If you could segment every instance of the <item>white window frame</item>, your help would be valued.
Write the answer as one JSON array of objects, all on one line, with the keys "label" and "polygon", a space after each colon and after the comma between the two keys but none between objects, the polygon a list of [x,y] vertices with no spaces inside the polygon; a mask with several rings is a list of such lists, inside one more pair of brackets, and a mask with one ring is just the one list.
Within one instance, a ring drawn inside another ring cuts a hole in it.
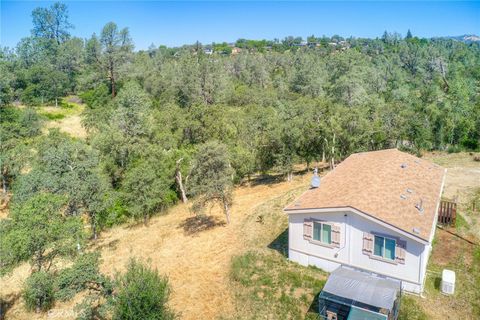
[{"label": "white window frame", "polygon": [[[373,234],[374,238],[373,239],[373,245],[372,256],[376,258],[382,259],[389,262],[396,262],[396,254],[397,240],[393,238],[388,237],[381,235]],[[386,249],[385,251],[386,245],[386,239],[393,241],[394,241],[394,249],[393,253],[394,253],[393,259],[390,258],[385,256]],[[383,247],[382,254],[381,256],[376,254],[375,253],[375,242],[376,237],[383,238]]]},{"label": "white window frame", "polygon": [[[326,246],[332,246],[333,248],[332,241],[332,230],[333,228],[331,224],[319,221],[313,221],[312,230],[312,235],[311,240],[314,242],[319,243]],[[326,225],[330,226],[330,243],[323,241],[323,226]],[[320,239],[314,239],[315,229],[315,224],[320,224]]]}]

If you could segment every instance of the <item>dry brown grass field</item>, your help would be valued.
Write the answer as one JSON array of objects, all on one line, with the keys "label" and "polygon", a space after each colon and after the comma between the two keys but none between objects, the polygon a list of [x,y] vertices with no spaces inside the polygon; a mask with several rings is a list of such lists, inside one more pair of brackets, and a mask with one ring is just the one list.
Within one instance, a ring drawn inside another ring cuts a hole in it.
[{"label": "dry brown grass field", "polygon": [[[234,204],[232,208],[231,224],[227,225],[219,208],[213,207],[204,220],[200,221],[191,213],[188,205],[178,204],[167,212],[152,218],[147,227],[140,225],[122,225],[103,232],[91,249],[99,249],[102,254],[101,272],[111,275],[122,271],[130,257],[137,257],[147,262],[161,273],[168,276],[173,290],[170,302],[171,307],[179,314],[181,319],[210,319],[235,316],[247,309],[237,301],[235,290],[243,290],[233,284],[230,277],[232,258],[253,250],[275,255],[277,259],[285,259],[281,254],[269,247],[271,241],[281,234],[286,225],[287,218],[281,211],[283,204],[293,199],[308,187],[310,174],[298,173],[290,183],[273,179],[259,180],[237,187],[234,194]],[[463,272],[472,261],[473,246],[443,230],[437,229],[436,243],[430,262],[425,297],[413,297],[430,319],[473,319],[469,296],[458,290],[467,290],[470,278],[458,274],[459,285],[455,296],[449,297],[440,294],[438,288],[438,274],[444,266]],[[426,157],[449,169],[445,187],[445,194],[448,198],[457,194],[463,206],[467,206],[470,193],[480,186],[480,162],[475,162],[469,154],[430,154]],[[1,296],[12,302],[6,315],[8,319],[73,319],[75,313],[71,311],[76,303],[81,300],[81,295],[66,303],[56,303],[53,313],[26,313],[20,294],[22,283],[29,273],[29,266],[25,264],[16,269],[12,274],[1,279]],[[476,231],[480,220],[472,215],[464,215],[477,225],[453,231],[477,241]],[[275,225],[274,229],[267,223],[262,223],[264,212]],[[306,313],[308,308],[302,307],[302,312]],[[459,209],[462,216],[464,209]]]}]

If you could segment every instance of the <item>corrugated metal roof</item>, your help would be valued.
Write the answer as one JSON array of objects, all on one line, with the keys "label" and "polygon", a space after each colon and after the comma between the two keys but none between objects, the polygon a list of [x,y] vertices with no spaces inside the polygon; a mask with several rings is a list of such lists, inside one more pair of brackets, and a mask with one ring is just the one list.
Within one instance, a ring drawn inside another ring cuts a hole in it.
[{"label": "corrugated metal roof", "polygon": [[381,278],[368,273],[343,267],[340,267],[331,273],[322,291],[324,291],[334,295],[349,299],[379,308],[384,308],[388,310],[392,310],[395,301],[401,289],[401,282],[397,280]]}]

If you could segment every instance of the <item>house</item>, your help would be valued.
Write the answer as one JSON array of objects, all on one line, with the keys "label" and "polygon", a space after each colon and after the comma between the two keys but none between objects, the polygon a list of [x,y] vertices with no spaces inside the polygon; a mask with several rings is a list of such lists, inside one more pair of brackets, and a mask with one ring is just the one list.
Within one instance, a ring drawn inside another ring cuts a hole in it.
[{"label": "house", "polygon": [[284,209],[289,219],[289,259],[304,265],[314,265],[329,272],[336,270],[341,266],[378,276],[400,281],[402,290],[420,294],[423,291],[427,264],[432,245],[438,214],[438,210],[445,177],[445,169],[428,161],[400,151],[396,149],[359,153],[351,155],[320,180],[319,187],[309,189]]}]

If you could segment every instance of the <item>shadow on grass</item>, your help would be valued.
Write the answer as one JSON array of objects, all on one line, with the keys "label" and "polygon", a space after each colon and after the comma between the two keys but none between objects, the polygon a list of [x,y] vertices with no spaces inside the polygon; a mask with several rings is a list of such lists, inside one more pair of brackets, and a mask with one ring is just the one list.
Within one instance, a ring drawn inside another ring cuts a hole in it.
[{"label": "shadow on grass", "polygon": [[[120,240],[118,239],[117,239],[104,243],[102,243],[98,242],[98,245],[96,248],[98,250],[102,250],[106,248],[110,249],[111,250],[116,250],[117,248],[117,246]],[[97,244],[97,242],[96,241],[92,241],[91,244],[93,245]]]},{"label": "shadow on grass", "polygon": [[441,287],[441,279],[442,281],[441,277],[435,277],[434,282],[434,287],[435,289],[440,291]]},{"label": "shadow on grass", "polygon": [[0,320],[2,320],[6,319],[6,315],[7,311],[11,308],[20,297],[20,294],[10,294],[3,297],[0,297]]},{"label": "shadow on grass", "polygon": [[311,303],[307,312],[307,317],[305,318],[312,318],[312,316],[319,316],[318,312],[319,310],[319,301],[318,303],[320,291],[315,294],[315,295],[312,302]]},{"label": "shadow on grass", "polygon": [[277,251],[282,254],[285,258],[288,258],[288,228],[287,228],[274,239],[268,246],[269,249],[272,249]]},{"label": "shadow on grass", "polygon": [[213,216],[201,215],[196,215],[198,216],[191,217],[184,220],[179,226],[179,228],[183,228],[185,234],[189,235],[193,235],[206,230],[212,229],[218,226],[223,226],[227,223],[221,219],[217,217]]},{"label": "shadow on grass", "polygon": [[245,182],[250,184],[250,186],[267,185],[271,185],[279,183],[285,181],[285,176],[283,175],[278,175],[262,174],[247,181]]}]

